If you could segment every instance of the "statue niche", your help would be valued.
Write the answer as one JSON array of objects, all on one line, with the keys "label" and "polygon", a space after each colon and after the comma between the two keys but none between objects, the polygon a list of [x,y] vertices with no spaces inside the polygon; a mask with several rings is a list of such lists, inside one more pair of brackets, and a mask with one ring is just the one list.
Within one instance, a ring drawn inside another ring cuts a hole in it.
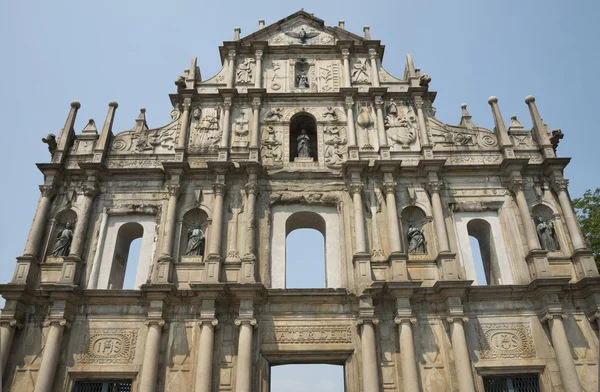
[{"label": "statue niche", "polygon": [[205,252],[206,234],[208,223],[208,217],[206,213],[198,208],[194,208],[186,213],[183,217],[181,224],[180,235],[180,253],[182,262],[189,262],[202,261]]},{"label": "statue niche", "polygon": [[560,248],[555,226],[556,221],[555,220],[552,209],[542,204],[538,204],[531,209],[534,217],[534,222],[539,241],[542,249],[551,252],[555,252],[560,250]]},{"label": "statue niche", "polygon": [[48,248],[48,257],[53,258],[69,256],[71,244],[73,237],[73,230],[77,219],[77,215],[72,209],[67,209],[58,213],[55,219],[51,222],[49,247]]},{"label": "statue niche", "polygon": [[316,120],[311,116],[305,113],[300,113],[292,117],[290,124],[290,144],[289,142],[290,149],[289,153],[290,161],[301,162],[309,162],[318,161],[318,154],[317,133]]},{"label": "statue niche", "polygon": [[309,70],[310,66],[306,59],[299,59],[295,64],[295,87],[301,89],[306,89],[310,88],[309,79],[308,81]]},{"label": "statue niche", "polygon": [[401,217],[407,253],[411,255],[424,255],[428,254],[428,246],[425,232],[425,228],[427,221],[426,215],[424,211],[418,207],[414,206],[408,206],[402,210]]}]

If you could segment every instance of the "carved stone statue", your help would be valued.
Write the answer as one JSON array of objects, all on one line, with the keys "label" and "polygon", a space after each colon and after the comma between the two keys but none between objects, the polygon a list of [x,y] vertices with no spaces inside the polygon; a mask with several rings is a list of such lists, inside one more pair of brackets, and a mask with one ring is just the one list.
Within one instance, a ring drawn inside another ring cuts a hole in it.
[{"label": "carved stone statue", "polygon": [[306,130],[302,129],[297,139],[297,153],[299,158],[310,158],[311,156],[310,137],[306,134]]},{"label": "carved stone statue", "polygon": [[236,74],[236,83],[243,84],[247,84],[252,82],[252,77],[253,65],[254,59],[250,58],[246,58],[238,67]]},{"label": "carved stone statue", "polygon": [[48,150],[53,158],[55,152],[57,148],[56,136],[54,134],[50,133],[46,136],[46,137],[41,139],[44,144],[45,142],[48,146]]},{"label": "carved stone statue", "polygon": [[309,88],[308,76],[307,75],[306,71],[302,70],[296,77],[296,81],[297,87],[302,88]]},{"label": "carved stone statue", "polygon": [[282,156],[281,145],[282,143],[277,139],[275,130],[271,125],[267,129],[268,137],[263,141],[261,151],[263,161],[270,161],[268,160],[277,161],[281,161]]},{"label": "carved stone statue", "polygon": [[51,253],[51,256],[61,257],[68,256],[73,236],[73,233],[71,229],[71,224],[67,223],[64,229],[60,231],[57,237],[57,240]]},{"label": "carved stone statue", "polygon": [[200,223],[195,223],[193,227],[188,230],[188,242],[186,250],[185,255],[192,256],[202,256],[204,253],[205,243],[205,239],[204,234],[200,227]]},{"label": "carved stone statue", "polygon": [[321,33],[317,31],[307,32],[306,32],[304,28],[302,27],[299,32],[289,31],[285,31],[284,33],[290,37],[298,39],[300,43],[304,45],[307,44],[307,40],[308,40],[317,36]]},{"label": "carved stone statue", "polygon": [[558,250],[558,244],[552,222],[550,221],[544,222],[542,217],[537,217],[537,224],[536,228],[542,249],[550,251],[554,251]]},{"label": "carved stone statue", "polygon": [[408,253],[411,254],[426,253],[426,245],[424,233],[421,229],[417,228],[412,221],[409,225],[407,236],[409,242]]}]

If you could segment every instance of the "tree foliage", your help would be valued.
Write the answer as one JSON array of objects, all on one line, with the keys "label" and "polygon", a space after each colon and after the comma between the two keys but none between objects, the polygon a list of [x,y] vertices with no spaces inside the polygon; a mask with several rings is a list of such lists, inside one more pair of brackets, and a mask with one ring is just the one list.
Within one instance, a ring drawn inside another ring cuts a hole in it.
[{"label": "tree foliage", "polygon": [[596,264],[600,268],[600,188],[597,188],[592,194],[592,190],[587,190],[584,194],[582,198],[573,199],[573,205],[576,210],[578,219],[580,223],[582,231],[588,246],[593,251]]}]

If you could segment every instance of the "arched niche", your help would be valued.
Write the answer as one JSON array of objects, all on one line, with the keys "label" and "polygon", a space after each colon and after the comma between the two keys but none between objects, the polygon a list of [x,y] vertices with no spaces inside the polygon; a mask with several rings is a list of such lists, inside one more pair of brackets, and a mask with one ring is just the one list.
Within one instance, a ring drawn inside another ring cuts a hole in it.
[{"label": "arched niche", "polygon": [[[431,228],[428,224],[426,213],[420,208],[412,205],[404,208],[401,212],[401,216],[403,239],[405,246],[406,252],[413,255],[425,255],[429,253],[430,249]],[[421,240],[414,230],[415,229],[421,232],[423,237]],[[413,230],[410,229],[412,225]]]},{"label": "arched niche", "polygon": [[[290,161],[304,160],[307,161],[318,161],[317,125],[316,119],[311,114],[304,112],[296,113],[290,120],[289,139],[289,151]],[[308,147],[308,153],[309,157],[300,157],[298,148],[302,143],[306,143]]]},{"label": "arched niche", "polygon": [[342,287],[342,275],[341,250],[344,242],[340,236],[339,217],[335,206],[280,205],[272,207],[273,222],[271,236],[270,261],[271,288],[286,288],[286,236],[295,229],[306,228],[314,229],[323,234],[325,241],[325,276],[327,288],[337,288]]},{"label": "arched niche", "polygon": [[[185,213],[180,223],[179,250],[180,260],[197,258],[200,257],[204,257],[206,250],[208,225],[209,225],[207,212],[199,208],[193,208]],[[195,254],[191,255],[186,255],[190,238],[190,231],[194,229],[195,224],[198,224],[204,236],[204,252],[199,256]]]},{"label": "arched niche", "polygon": [[52,253],[57,242],[58,238],[67,225],[68,223],[70,226],[70,230],[74,231],[75,227],[77,223],[77,213],[69,208],[60,211],[56,215],[50,222],[50,225],[48,231],[48,236],[45,248],[45,255],[48,257],[53,257]]},{"label": "arched niche", "polygon": [[558,234],[561,225],[554,212],[549,206],[542,204],[538,204],[532,207],[532,215],[539,242],[542,249],[552,252],[560,251],[561,248],[560,243],[560,238],[563,236]]}]

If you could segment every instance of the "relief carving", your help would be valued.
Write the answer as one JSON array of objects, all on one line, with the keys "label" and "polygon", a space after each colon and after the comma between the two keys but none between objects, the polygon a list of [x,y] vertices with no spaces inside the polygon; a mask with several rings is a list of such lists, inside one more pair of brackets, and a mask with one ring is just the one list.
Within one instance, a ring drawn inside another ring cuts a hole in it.
[{"label": "relief carving", "polygon": [[293,344],[329,344],[352,343],[352,331],[350,326],[323,325],[317,326],[278,326],[265,330],[262,336],[262,343]]},{"label": "relief carving", "polygon": [[233,127],[234,138],[232,143],[232,147],[243,148],[248,147],[249,123],[245,116],[246,112],[242,110],[240,113],[240,117],[235,120]]},{"label": "relief carving", "polygon": [[255,60],[249,57],[245,58],[243,62],[239,64],[236,73],[236,84],[249,84],[253,83],[253,72]]},{"label": "relief carving", "polygon": [[399,108],[392,98],[387,109],[387,114],[384,121],[384,125],[387,133],[389,143],[393,148],[397,146],[401,148],[409,148],[410,144],[415,143],[417,132],[416,118],[413,113],[409,113],[408,120],[403,107]]},{"label": "relief carving", "polygon": [[345,135],[345,128],[342,128],[334,126],[329,126],[324,129],[324,134],[325,154],[324,156],[326,165],[332,167],[340,167],[342,163],[346,160],[346,147],[347,141]]},{"label": "relief carving", "polygon": [[190,134],[189,153],[204,153],[209,152],[216,153],[222,136],[222,132],[219,125],[220,120],[219,116],[219,112],[217,108],[207,108],[202,110],[197,107],[193,110],[192,121],[190,128]]},{"label": "relief carving", "polygon": [[[273,126],[267,126],[263,131],[263,139],[261,145],[261,159],[264,165],[274,165],[277,163],[282,163],[282,144],[283,144],[280,140],[281,136],[279,131],[278,133]],[[265,134],[267,138],[264,138]]]},{"label": "relief carving", "polygon": [[357,119],[358,130],[357,135],[358,133],[359,142],[362,150],[373,150],[376,143],[372,140],[374,137],[373,133],[374,131],[374,123],[373,112],[372,107],[368,105],[363,105]]},{"label": "relief carving", "polygon": [[89,342],[87,350],[84,354],[80,354],[78,358],[78,362],[83,363],[108,364],[123,364],[130,363],[134,360],[137,338],[137,330],[118,330],[93,330],[90,335]]},{"label": "relief carving", "polygon": [[480,359],[499,359],[522,358],[535,358],[536,354],[533,338],[530,326],[526,324],[482,324],[478,332],[478,339],[480,350]]},{"label": "relief carving", "polygon": [[368,60],[364,59],[357,59],[353,65],[351,73],[352,83],[367,83],[370,81]]},{"label": "relief carving", "polygon": [[111,147],[111,153],[128,153],[139,154],[146,153],[150,154],[157,153],[164,153],[173,151],[178,139],[179,130],[181,126],[179,120],[181,113],[176,109],[171,111],[172,121],[164,127],[153,129],[149,129],[146,122],[145,113],[145,109],[142,108],[140,114],[136,120],[136,124],[131,130],[119,133],[115,137]]},{"label": "relief carving", "polygon": [[288,192],[283,192],[281,193],[272,193],[270,196],[270,205],[287,204],[305,204],[334,205],[339,202],[339,197],[337,194],[325,193],[310,193]]}]

